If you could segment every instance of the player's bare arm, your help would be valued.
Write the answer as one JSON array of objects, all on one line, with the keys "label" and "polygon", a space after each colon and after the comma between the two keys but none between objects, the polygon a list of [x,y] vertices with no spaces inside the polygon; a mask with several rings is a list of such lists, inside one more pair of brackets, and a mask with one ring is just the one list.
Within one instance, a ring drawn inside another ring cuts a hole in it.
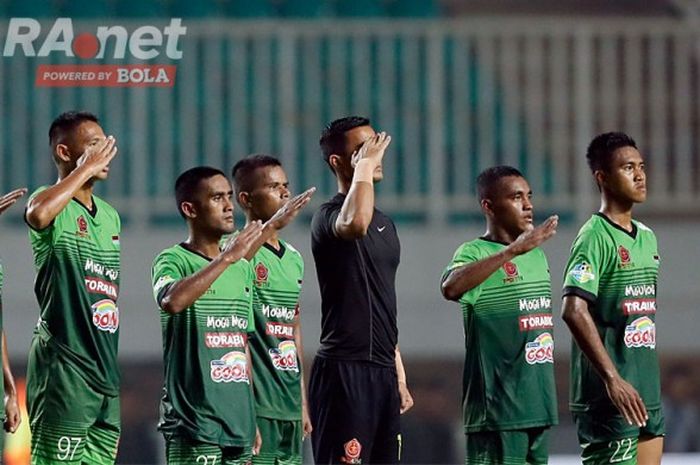
[{"label": "player's bare arm", "polygon": [[207,291],[211,285],[225,270],[228,266],[245,257],[249,249],[258,239],[262,230],[262,225],[260,221],[252,221],[239,234],[231,237],[225,244],[220,254],[211,261],[209,265],[192,275],[182,279],[171,286],[166,292],[161,301],[161,307],[166,313],[177,314],[188,308]]},{"label": "player's bare arm", "polygon": [[316,190],[314,186],[297,195],[284,204],[269,220],[265,222],[262,228],[261,234],[257,240],[250,248],[246,255],[246,259],[252,260],[255,255],[258,251],[260,247],[278,232],[292,222],[309,202]]},{"label": "player's bare arm", "polygon": [[[12,433],[16,432],[21,422],[21,418],[15,382],[13,374],[11,370],[7,348],[7,341],[4,330],[2,333],[2,357],[4,380],[4,390],[6,398],[4,407],[6,416],[4,427],[5,431]],[[0,309],[1,312],[1,304]]]},{"label": "player's bare arm", "polygon": [[313,428],[308,409],[308,404],[306,392],[306,388],[303,375],[304,371],[303,356],[304,352],[301,329],[301,318],[299,313],[294,321],[294,339],[299,361],[299,369],[302,374],[300,378],[300,383],[302,403],[302,419],[303,437],[306,438],[312,433]]},{"label": "player's bare arm", "polygon": [[16,189],[0,197],[0,214],[1,214],[15,203],[16,203],[18,199],[25,195],[28,189],[24,187],[22,188]]},{"label": "player's bare arm", "polygon": [[400,413],[402,414],[409,410],[415,404],[407,386],[407,378],[400,351],[398,346],[396,346],[395,353],[395,360],[397,373],[400,402]]},{"label": "player's bare arm", "polygon": [[373,178],[375,169],[381,165],[384,154],[391,141],[391,137],[384,132],[380,132],[366,141],[352,157],[352,164],[354,168],[354,172],[351,185],[335,223],[335,233],[340,239],[353,240],[365,236],[372,219],[375,204]]},{"label": "player's bare arm", "polygon": [[556,230],[558,223],[558,216],[553,215],[538,226],[524,232],[514,241],[501,251],[484,259],[458,267],[448,274],[442,283],[441,290],[445,299],[456,301],[465,293],[481,284],[508,261],[519,255],[526,253],[537,247],[556,234]]},{"label": "player's bare arm", "polygon": [[36,195],[28,204],[25,216],[27,223],[35,229],[40,230],[47,228],[81,188],[94,177],[103,171],[117,154],[116,140],[112,135],[93,145],[89,146],[77,161],[76,168],[66,176],[61,179],[55,184]]},{"label": "player's bare arm", "polygon": [[588,302],[578,296],[568,295],[563,299],[562,317],[568,326],[576,342],[582,351],[591,362],[605,384],[608,395],[613,403],[630,425],[644,426],[648,417],[646,408],[640,396],[634,387],[628,383],[620,376],[604,346],[588,309]]}]

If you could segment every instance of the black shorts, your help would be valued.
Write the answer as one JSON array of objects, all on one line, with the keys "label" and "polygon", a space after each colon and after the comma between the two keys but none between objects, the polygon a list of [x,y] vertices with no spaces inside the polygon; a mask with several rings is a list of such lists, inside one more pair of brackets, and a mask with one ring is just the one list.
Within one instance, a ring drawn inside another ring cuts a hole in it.
[{"label": "black shorts", "polygon": [[312,442],[315,464],[394,464],[399,462],[401,453],[400,414],[400,402],[396,369],[361,361],[342,361],[316,357],[311,372],[309,386],[309,403],[311,420],[313,425]]}]

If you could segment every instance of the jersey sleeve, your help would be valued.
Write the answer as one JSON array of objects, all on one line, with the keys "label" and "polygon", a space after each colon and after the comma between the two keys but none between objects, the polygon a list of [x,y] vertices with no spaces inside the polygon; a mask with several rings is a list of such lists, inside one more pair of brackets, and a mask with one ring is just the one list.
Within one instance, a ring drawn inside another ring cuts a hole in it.
[{"label": "jersey sleeve", "polygon": [[[455,252],[451,261],[447,266],[442,274],[441,283],[445,281],[450,274],[456,269],[467,264],[475,262],[483,258],[479,252],[479,250],[472,242],[461,245]],[[468,291],[461,296],[459,300],[460,303],[469,304],[475,302],[480,292],[480,286],[476,286],[475,288]]]},{"label": "jersey sleeve", "polygon": [[606,255],[604,243],[600,235],[591,230],[580,232],[572,246],[564,277],[564,283],[563,296],[575,295],[593,303],[597,301],[601,272],[606,266]]},{"label": "jersey sleeve", "polygon": [[330,204],[323,204],[313,216],[311,228],[312,230],[312,237],[320,242],[325,238],[336,238],[335,229],[335,223],[342,207],[342,205]]},{"label": "jersey sleeve", "polygon": [[159,255],[154,261],[152,268],[152,280],[153,294],[156,301],[160,307],[163,298],[170,287],[185,276],[180,262],[175,254],[170,251],[166,250]]},{"label": "jersey sleeve", "polygon": [[[54,230],[56,229],[57,221],[66,209],[64,208],[51,222],[48,226],[40,230],[33,227],[27,220],[27,211],[25,208],[24,216],[24,220],[29,228],[29,234],[30,242],[33,248],[41,250],[42,246],[45,247],[52,245],[54,234]],[[42,186],[34,191],[28,198],[28,203],[32,200],[41,192],[47,189],[49,186]]]}]

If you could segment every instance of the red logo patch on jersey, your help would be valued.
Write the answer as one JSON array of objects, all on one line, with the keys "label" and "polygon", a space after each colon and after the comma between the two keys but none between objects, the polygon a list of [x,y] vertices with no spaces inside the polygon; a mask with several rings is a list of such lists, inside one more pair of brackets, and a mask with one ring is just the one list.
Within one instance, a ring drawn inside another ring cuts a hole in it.
[{"label": "red logo patch on jersey", "polygon": [[618,254],[620,258],[622,264],[624,264],[629,263],[630,259],[630,255],[628,250],[624,247],[620,245],[618,248]]},{"label": "red logo patch on jersey", "polygon": [[78,229],[77,234],[81,236],[83,236],[87,235],[88,229],[88,225],[86,220],[85,219],[82,215],[77,218],[77,223]]},{"label": "red logo patch on jersey", "polygon": [[519,274],[517,266],[513,262],[509,261],[504,263],[502,267],[507,277],[503,280],[505,284],[506,283],[511,283],[517,281],[519,281],[523,279]]},{"label": "red logo patch on jersey", "polygon": [[344,463],[353,464],[361,464],[362,462],[361,458],[360,458],[362,447],[359,441],[355,437],[353,439],[344,444],[345,456],[340,460]]},{"label": "red logo patch on jersey", "polygon": [[261,285],[267,283],[269,272],[265,265],[261,262],[256,265],[255,269],[256,281],[256,285],[260,286]]}]

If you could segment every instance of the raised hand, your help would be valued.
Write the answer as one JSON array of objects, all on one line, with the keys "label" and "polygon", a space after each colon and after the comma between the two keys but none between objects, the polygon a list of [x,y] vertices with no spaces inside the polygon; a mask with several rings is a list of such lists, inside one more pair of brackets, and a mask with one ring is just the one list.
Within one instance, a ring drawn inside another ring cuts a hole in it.
[{"label": "raised hand", "polygon": [[309,202],[316,189],[314,186],[304,192],[295,196],[285,203],[267,222],[278,231],[288,225]]},{"label": "raised hand", "polygon": [[116,139],[112,136],[108,136],[102,141],[87,148],[77,161],[77,167],[85,167],[92,176],[97,176],[105,169],[116,155],[118,150],[116,144]]},{"label": "raised hand", "polygon": [[391,141],[391,136],[387,135],[386,132],[380,132],[364,142],[362,146],[352,155],[351,162],[353,167],[356,167],[357,163],[363,160],[368,160],[376,166],[380,166],[386,149],[389,145]]},{"label": "raised hand", "polygon": [[556,230],[558,223],[558,215],[553,215],[548,218],[538,226],[522,233],[519,237],[508,246],[515,255],[520,255],[528,252],[541,244],[556,234]]},{"label": "raised hand", "polygon": [[233,263],[239,260],[247,254],[250,248],[259,238],[262,233],[262,223],[258,220],[250,222],[239,234],[231,236],[226,242],[222,250],[222,255],[229,263]]},{"label": "raised hand", "polygon": [[645,425],[648,418],[647,410],[640,396],[635,388],[619,376],[606,383],[606,390],[612,402],[630,425],[641,427]]},{"label": "raised hand", "polygon": [[0,214],[1,214],[10,207],[20,198],[27,193],[27,188],[20,188],[12,191],[0,197]]}]

